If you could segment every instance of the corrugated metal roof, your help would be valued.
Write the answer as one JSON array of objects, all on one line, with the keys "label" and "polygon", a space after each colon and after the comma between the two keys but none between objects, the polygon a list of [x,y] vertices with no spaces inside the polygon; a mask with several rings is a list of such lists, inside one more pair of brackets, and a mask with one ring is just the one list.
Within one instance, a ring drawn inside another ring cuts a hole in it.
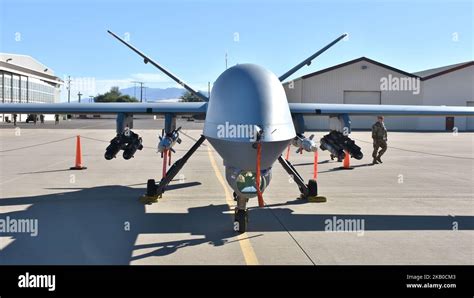
[{"label": "corrugated metal roof", "polygon": [[469,61],[465,62],[439,67],[412,73],[420,77],[424,80],[425,80],[453,71],[472,65],[474,65],[474,61]]},{"label": "corrugated metal roof", "polygon": [[[304,79],[324,73],[330,71],[353,64],[361,61],[365,61],[379,66],[388,69],[405,75],[411,77],[419,77],[423,80],[427,80],[437,76],[470,66],[470,65],[474,65],[474,61],[469,61],[446,66],[442,67],[435,68],[417,72],[409,73],[407,72],[382,63],[365,57],[362,57],[352,60],[330,67],[311,73],[304,75],[291,81],[295,81],[300,79]],[[287,84],[288,82],[283,83]]]},{"label": "corrugated metal roof", "polygon": [[[356,59],[345,62],[331,67],[320,70],[303,76],[300,78],[304,79],[324,73],[330,71],[343,67],[362,61],[368,62],[381,67],[397,72],[410,77],[417,77],[417,75],[413,74],[407,72],[382,63],[371,59],[366,57],[361,57]],[[293,79],[296,80],[298,79]]]}]

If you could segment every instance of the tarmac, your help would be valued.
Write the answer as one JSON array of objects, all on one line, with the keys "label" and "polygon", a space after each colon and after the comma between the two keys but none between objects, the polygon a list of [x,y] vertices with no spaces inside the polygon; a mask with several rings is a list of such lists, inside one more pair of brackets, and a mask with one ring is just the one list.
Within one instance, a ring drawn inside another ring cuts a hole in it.
[{"label": "tarmac", "polygon": [[[380,165],[371,165],[371,137],[368,131],[356,131],[351,134],[366,156],[361,160],[350,159],[352,170],[341,170],[342,163],[330,160],[328,151],[319,151],[318,180],[319,194],[327,197],[326,203],[310,203],[298,199],[299,189],[277,161],[274,165],[272,182],[264,193],[265,207],[258,209],[256,198],[250,201],[248,233],[240,234],[233,231],[233,206],[232,191],[225,181],[223,161],[206,140],[191,158],[157,204],[142,205],[138,199],[145,191],[147,179],[161,180],[162,162],[155,148],[164,121],[144,118],[135,121],[134,131],[143,137],[145,148],[128,161],[119,156],[111,161],[104,160],[104,150],[115,134],[115,120],[77,120],[40,124],[19,124],[19,129],[10,124],[0,124],[0,221],[25,220],[37,222],[37,235],[12,230],[0,232],[0,264],[171,264],[176,265],[199,264],[271,265],[414,264],[474,264],[474,133],[427,133],[389,132],[389,147]],[[201,134],[202,121],[178,121],[183,126],[182,143],[176,146],[172,161],[185,153]],[[305,179],[312,178],[314,155],[310,153],[296,154],[296,147],[291,147],[290,160]],[[80,171],[68,170],[74,165],[76,134],[81,136],[83,163],[88,169]],[[317,131],[315,138],[319,140],[326,132]]]}]

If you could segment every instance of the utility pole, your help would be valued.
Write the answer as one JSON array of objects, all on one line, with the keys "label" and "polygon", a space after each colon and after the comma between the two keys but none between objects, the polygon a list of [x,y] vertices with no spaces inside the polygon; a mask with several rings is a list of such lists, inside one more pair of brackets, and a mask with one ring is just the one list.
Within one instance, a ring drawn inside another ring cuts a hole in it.
[{"label": "utility pole", "polygon": [[70,97],[71,83],[71,79],[69,75],[68,78],[67,82],[68,98],[68,103],[70,103]]},{"label": "utility pole", "polygon": [[143,94],[144,82],[134,81],[132,83],[140,84],[140,102],[143,102]]},{"label": "utility pole", "polygon": [[145,83],[141,82],[140,83],[140,102],[143,102],[143,84]]},{"label": "utility pole", "polygon": [[80,93],[80,90],[77,95],[78,95],[78,102],[81,103],[81,96],[84,94]]}]

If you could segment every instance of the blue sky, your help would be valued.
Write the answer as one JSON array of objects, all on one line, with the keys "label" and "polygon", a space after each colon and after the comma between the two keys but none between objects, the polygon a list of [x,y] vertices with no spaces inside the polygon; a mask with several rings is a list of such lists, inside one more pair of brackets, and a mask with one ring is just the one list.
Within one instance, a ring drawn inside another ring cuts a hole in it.
[{"label": "blue sky", "polygon": [[261,64],[278,76],[344,32],[349,33],[349,38],[322,55],[312,65],[297,72],[292,78],[361,56],[365,56],[407,71],[416,71],[465,61],[473,60],[473,1],[226,1],[112,1],[0,0],[0,52],[30,55],[54,70],[59,77],[70,75],[74,78],[92,78],[97,82],[99,91],[109,85],[131,86],[130,80],[141,80],[153,87],[176,86],[151,65],[142,64],[141,59],[106,33],[107,29],[129,38],[130,42],[190,84],[205,90],[209,80],[211,84],[225,68],[225,55],[227,51],[229,65],[246,62]]}]

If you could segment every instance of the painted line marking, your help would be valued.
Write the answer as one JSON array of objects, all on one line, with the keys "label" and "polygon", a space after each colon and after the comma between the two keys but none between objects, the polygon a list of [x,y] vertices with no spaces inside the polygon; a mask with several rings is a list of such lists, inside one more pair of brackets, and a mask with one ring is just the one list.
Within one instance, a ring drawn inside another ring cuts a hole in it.
[{"label": "painted line marking", "polygon": [[[248,265],[259,265],[257,257],[248,237],[247,233],[241,233],[243,234],[238,234],[237,238],[246,263]],[[234,203],[233,198],[228,188],[227,184],[222,175],[216,162],[212,152],[211,146],[209,144],[208,149],[208,153],[211,164],[217,178],[223,189],[224,189],[226,202],[229,208],[232,212],[234,209]]]}]

